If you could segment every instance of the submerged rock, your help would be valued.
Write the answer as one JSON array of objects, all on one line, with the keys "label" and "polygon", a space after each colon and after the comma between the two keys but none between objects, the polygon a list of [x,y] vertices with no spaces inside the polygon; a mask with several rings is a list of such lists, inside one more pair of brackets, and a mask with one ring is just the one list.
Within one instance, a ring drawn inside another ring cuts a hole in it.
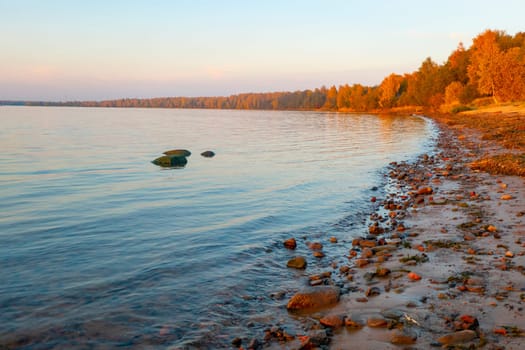
[{"label": "submerged rock", "polygon": [[287,267],[299,269],[305,269],[307,264],[306,259],[302,256],[296,256],[289,260],[287,264]]},{"label": "submerged rock", "polygon": [[216,154],[212,151],[205,151],[201,153],[201,156],[208,158],[214,157],[215,155]]},{"label": "submerged rock", "polygon": [[309,288],[299,292],[292,296],[290,300],[287,305],[287,310],[299,310],[319,308],[335,305],[339,300],[340,291],[339,288],[331,286],[316,286],[318,287]]},{"label": "submerged rock", "polygon": [[176,149],[174,150],[170,150],[163,152],[164,155],[171,156],[180,156],[189,157],[191,154],[191,152],[187,150],[183,149]]},{"label": "submerged rock", "polygon": [[163,167],[183,167],[187,164],[187,160],[185,156],[175,155],[164,155],[152,161],[153,164]]}]

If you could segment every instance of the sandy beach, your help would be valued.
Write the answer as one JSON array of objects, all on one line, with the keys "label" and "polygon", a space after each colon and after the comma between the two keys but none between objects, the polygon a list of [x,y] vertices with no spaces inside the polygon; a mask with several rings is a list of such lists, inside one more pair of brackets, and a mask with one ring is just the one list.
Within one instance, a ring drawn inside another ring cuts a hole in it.
[{"label": "sandy beach", "polygon": [[[471,168],[470,164],[481,156],[506,151],[498,143],[483,140],[477,130],[448,126],[435,117],[440,129],[436,153],[422,156],[414,163],[394,163],[390,165],[386,198],[371,198],[375,209],[368,220],[369,232],[352,242],[346,264],[333,264],[333,270],[310,278],[310,288],[291,297],[287,307],[308,317],[304,334],[278,338],[267,332],[265,347],[297,349],[327,348],[332,349],[416,349],[438,347],[457,349],[522,349],[525,345],[525,278],[525,178],[516,176],[495,176]],[[336,302],[322,294],[315,295],[320,285],[341,294]],[[309,298],[322,302],[310,309]]]}]

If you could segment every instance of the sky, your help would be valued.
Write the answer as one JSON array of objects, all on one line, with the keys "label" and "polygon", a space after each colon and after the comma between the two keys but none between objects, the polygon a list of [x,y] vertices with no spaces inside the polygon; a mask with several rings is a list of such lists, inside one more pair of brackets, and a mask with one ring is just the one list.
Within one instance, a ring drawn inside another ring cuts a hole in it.
[{"label": "sky", "polygon": [[525,30],[525,0],[446,0],[436,1],[412,0],[124,0],[0,0],[0,100],[72,101],[175,96],[224,96],[246,92],[290,91],[345,84],[377,85],[390,73],[408,73],[416,70],[425,58],[429,57],[442,64],[461,41],[469,47],[474,37],[487,29],[504,30],[510,34]]}]

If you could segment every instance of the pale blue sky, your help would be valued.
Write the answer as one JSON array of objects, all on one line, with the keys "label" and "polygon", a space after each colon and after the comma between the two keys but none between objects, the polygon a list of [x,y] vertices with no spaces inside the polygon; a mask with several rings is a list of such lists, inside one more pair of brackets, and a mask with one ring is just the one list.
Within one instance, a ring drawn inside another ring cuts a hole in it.
[{"label": "pale blue sky", "polygon": [[171,0],[0,0],[0,99],[61,100],[95,100],[125,97],[187,96],[229,95],[235,93],[308,89],[322,86],[359,83],[370,85],[379,84],[384,76],[393,72],[402,73],[415,71],[428,55],[440,64],[462,40],[468,47],[473,37],[487,29],[500,29],[512,34],[525,30],[525,0],[444,0],[440,1],[392,0],[331,0]]}]

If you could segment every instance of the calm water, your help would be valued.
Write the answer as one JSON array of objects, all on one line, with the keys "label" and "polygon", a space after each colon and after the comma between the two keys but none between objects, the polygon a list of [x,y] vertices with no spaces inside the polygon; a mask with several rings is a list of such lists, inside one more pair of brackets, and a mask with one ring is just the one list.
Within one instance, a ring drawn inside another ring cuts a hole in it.
[{"label": "calm water", "polygon": [[[372,187],[383,185],[382,169],[390,162],[413,158],[431,147],[432,125],[421,118],[288,112],[192,110],[0,107],[0,320],[0,345],[29,349],[73,349],[126,347],[143,348],[226,348],[234,337],[261,336],[264,327],[290,318],[285,311],[286,298],[277,298],[298,288],[304,272],[292,271],[284,267],[292,253],[281,247],[283,239],[293,237],[325,242],[334,235],[342,242],[326,250],[327,258],[309,260],[308,274],[343,258],[352,237],[363,233],[362,222]],[[149,163],[167,149],[186,148],[193,152],[185,169],[163,169]],[[207,149],[217,153],[211,160],[198,155]],[[304,243],[300,243],[297,253],[305,252]]]}]

